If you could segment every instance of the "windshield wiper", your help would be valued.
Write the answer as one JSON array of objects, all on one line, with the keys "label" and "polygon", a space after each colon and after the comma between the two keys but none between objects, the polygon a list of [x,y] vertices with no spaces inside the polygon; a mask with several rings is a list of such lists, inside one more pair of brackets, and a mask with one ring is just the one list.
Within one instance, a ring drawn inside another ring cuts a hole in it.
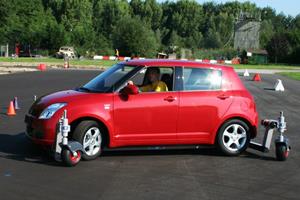
[{"label": "windshield wiper", "polygon": [[88,88],[84,87],[80,87],[76,89],[79,90],[83,90],[89,92],[90,92],[92,91]]}]

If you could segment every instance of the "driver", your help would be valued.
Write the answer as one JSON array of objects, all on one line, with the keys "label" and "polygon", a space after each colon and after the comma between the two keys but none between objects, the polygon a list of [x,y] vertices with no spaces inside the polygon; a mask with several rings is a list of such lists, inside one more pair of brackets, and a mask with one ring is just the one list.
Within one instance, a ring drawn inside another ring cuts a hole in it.
[{"label": "driver", "polygon": [[[149,81],[150,83],[146,85],[139,87],[139,90],[143,92],[161,92],[168,91],[168,88],[165,82],[159,80],[160,74],[160,69],[157,67],[150,67],[147,72],[146,77]],[[133,85],[133,82],[131,81],[128,82],[129,85]]]}]

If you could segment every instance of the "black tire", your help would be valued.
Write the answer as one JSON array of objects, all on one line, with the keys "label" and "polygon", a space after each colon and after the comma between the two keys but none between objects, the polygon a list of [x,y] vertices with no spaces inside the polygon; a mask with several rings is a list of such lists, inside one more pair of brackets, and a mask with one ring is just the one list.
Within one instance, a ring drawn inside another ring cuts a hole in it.
[{"label": "black tire", "polygon": [[77,156],[73,156],[72,152],[68,149],[63,149],[61,156],[63,163],[67,166],[71,167],[75,166],[80,162],[82,153],[80,152],[82,151],[77,151]]},{"label": "black tire", "polygon": [[249,144],[250,140],[250,129],[248,125],[244,122],[240,120],[236,119],[232,119],[232,120],[227,121],[220,127],[217,135],[216,142],[218,148],[221,153],[230,156],[236,156],[245,151]]},{"label": "black tire", "polygon": [[[101,126],[95,121],[90,120],[86,120],[79,123],[76,127],[73,133],[72,138],[82,144],[85,151],[86,152],[82,154],[82,159],[85,160],[93,160],[100,156],[100,155],[102,152],[103,130]],[[88,131],[89,131],[93,132],[93,130],[99,130],[99,137],[93,141],[95,144],[95,146],[91,148],[87,147],[86,148],[84,142],[84,138],[87,139],[88,135],[87,137]]]},{"label": "black tire", "polygon": [[276,144],[276,159],[279,161],[284,161],[288,158],[289,154],[289,150],[288,150],[286,145],[284,144]]}]

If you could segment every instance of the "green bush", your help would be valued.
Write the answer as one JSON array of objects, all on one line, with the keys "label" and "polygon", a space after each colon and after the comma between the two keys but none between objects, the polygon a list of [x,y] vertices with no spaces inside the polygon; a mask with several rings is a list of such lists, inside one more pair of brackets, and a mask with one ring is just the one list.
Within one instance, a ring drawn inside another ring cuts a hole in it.
[{"label": "green bush", "polygon": [[238,51],[234,49],[198,49],[193,52],[193,57],[197,59],[211,59],[220,60],[218,59],[226,60],[230,60],[235,57],[238,56]]},{"label": "green bush", "polygon": [[49,56],[49,50],[43,50],[39,49],[41,50],[33,50],[32,53],[33,55],[48,56]]}]

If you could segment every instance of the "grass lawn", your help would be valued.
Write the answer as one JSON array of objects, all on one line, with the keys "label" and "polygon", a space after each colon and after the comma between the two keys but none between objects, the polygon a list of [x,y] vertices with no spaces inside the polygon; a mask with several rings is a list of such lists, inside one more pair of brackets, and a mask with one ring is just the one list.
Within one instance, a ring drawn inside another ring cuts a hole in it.
[{"label": "grass lawn", "polygon": [[[18,58],[12,59],[14,58],[8,58],[0,57],[0,62],[17,62],[36,63],[46,63],[59,64],[63,65],[64,64],[64,60],[63,59],[49,58]],[[99,60],[90,60],[86,59],[88,60],[70,60],[70,65],[79,65],[84,67],[85,66],[93,65],[101,67],[106,67],[111,66],[119,61],[113,61],[107,60],[109,61]]]},{"label": "grass lawn", "polygon": [[278,73],[278,74],[288,77],[292,79],[299,80],[300,82],[300,72],[280,72],[282,73]]},{"label": "grass lawn", "polygon": [[[10,58],[0,57],[0,62],[16,62],[37,63],[47,63],[58,64],[63,65],[64,62],[63,59],[50,58],[44,57],[46,58],[14,58],[16,59]],[[300,64],[299,66],[295,66],[280,64],[274,65],[276,64],[260,65],[244,65],[241,64],[237,65],[230,65],[237,69],[300,69]],[[88,66],[92,65],[102,67],[108,67],[118,62],[119,61],[113,61],[107,60],[109,61],[99,60],[95,60],[87,59],[85,60],[70,60],[70,65],[75,65],[85,67],[83,66]]]},{"label": "grass lawn", "polygon": [[117,61],[103,60],[71,60],[70,63],[70,65],[76,65],[85,66],[94,65],[104,67],[109,67],[121,61]]},{"label": "grass lawn", "polygon": [[300,69],[300,64],[299,66],[295,66],[280,64],[276,64],[275,66],[275,64],[259,65],[253,65],[247,64],[249,65],[243,64],[240,64],[236,65],[229,65],[235,68],[236,69]]}]

